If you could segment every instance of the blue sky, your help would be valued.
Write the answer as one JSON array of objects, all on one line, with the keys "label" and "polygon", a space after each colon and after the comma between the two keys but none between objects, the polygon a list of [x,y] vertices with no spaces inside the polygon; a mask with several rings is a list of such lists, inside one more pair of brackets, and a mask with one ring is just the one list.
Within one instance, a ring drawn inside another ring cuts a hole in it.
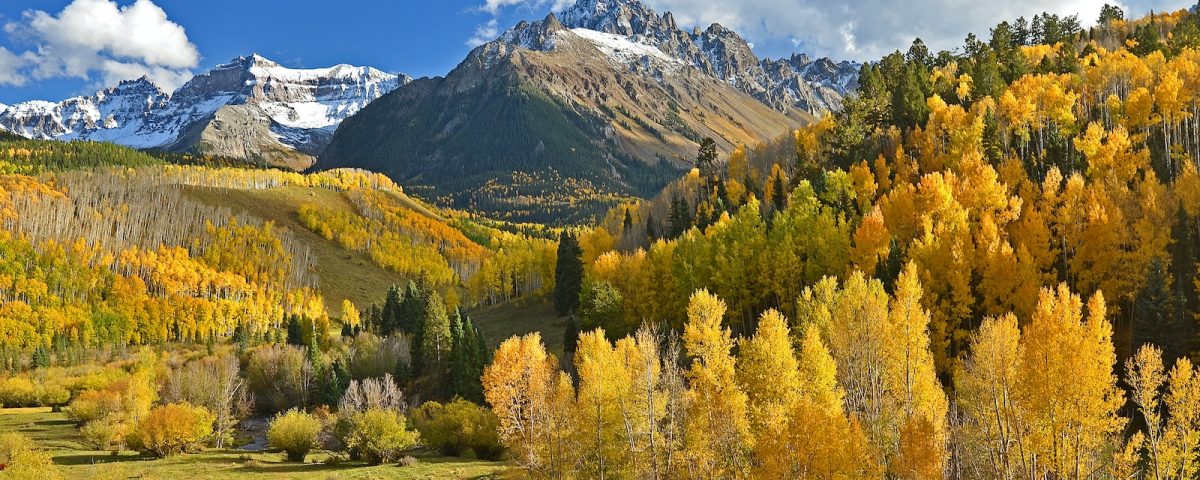
[{"label": "blue sky", "polygon": [[[253,51],[291,67],[321,67],[341,63],[371,66],[416,77],[446,74],[468,53],[472,38],[490,38],[522,19],[537,19],[572,2],[563,0],[0,0],[0,104],[34,99],[58,100],[143,74],[172,89],[191,75]],[[855,60],[873,59],[893,50],[906,48],[913,37],[920,36],[933,50],[956,47],[969,31],[984,33],[997,22],[1046,10],[1057,13],[1078,13],[1085,26],[1093,22],[1104,0],[1007,0],[1003,2],[963,2],[959,0],[739,0],[643,0],[659,12],[672,11],[681,24],[706,26],[716,21],[739,32],[751,42],[759,56],[781,57],[795,51]],[[1190,0],[1127,0],[1119,3],[1132,14],[1141,15],[1152,9],[1160,11],[1187,7]]]}]

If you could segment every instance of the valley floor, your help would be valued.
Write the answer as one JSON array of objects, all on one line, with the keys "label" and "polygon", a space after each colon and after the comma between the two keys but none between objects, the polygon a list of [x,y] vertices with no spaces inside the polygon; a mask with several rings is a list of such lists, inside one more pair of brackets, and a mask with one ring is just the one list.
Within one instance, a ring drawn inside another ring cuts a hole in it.
[{"label": "valley floor", "polygon": [[66,478],[115,479],[137,478],[142,479],[170,479],[185,478],[192,480],[239,478],[274,479],[457,479],[489,478],[500,475],[511,467],[505,463],[436,456],[425,453],[414,454],[418,463],[406,466],[388,465],[370,466],[360,462],[323,463],[331,456],[325,452],[310,453],[307,463],[284,463],[280,453],[207,449],[200,453],[180,455],[164,459],[158,459],[129,452],[114,457],[107,452],[92,450],[84,442],[74,424],[64,413],[53,412],[48,408],[0,409],[0,431],[16,431],[33,439],[39,447],[48,450]]}]

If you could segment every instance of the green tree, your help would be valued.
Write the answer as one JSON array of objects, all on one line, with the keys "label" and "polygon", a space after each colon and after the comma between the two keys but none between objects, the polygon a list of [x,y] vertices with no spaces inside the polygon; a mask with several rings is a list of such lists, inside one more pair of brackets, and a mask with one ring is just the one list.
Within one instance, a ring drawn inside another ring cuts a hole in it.
[{"label": "green tree", "polygon": [[572,234],[564,230],[560,235],[557,253],[557,261],[555,271],[554,306],[558,316],[564,316],[575,312],[579,306],[579,299],[582,286],[583,274],[582,250],[576,237]]},{"label": "green tree", "polygon": [[441,297],[437,292],[431,292],[427,299],[421,338],[423,367],[429,373],[439,375],[445,370],[446,362],[450,360],[451,350],[451,329],[450,320]]},{"label": "green tree", "polygon": [[719,173],[719,167],[717,163],[718,158],[715,141],[710,137],[704,137],[700,142],[696,160],[696,166],[699,170],[703,178],[706,182],[717,177]]},{"label": "green tree", "polygon": [[378,333],[382,336],[387,336],[395,332],[399,327],[398,321],[400,316],[401,304],[405,299],[398,286],[392,285],[388,291],[382,309],[379,325],[377,325]]},{"label": "green tree", "polygon": [[1167,364],[1174,364],[1175,360],[1185,355],[1188,350],[1188,339],[1192,338],[1193,332],[1192,323],[1183,319],[1180,311],[1182,307],[1173,293],[1172,280],[1159,259],[1155,258],[1149,265],[1146,281],[1134,304],[1133,327],[1133,347],[1135,351],[1145,344],[1152,344],[1159,347]]},{"label": "green tree", "polygon": [[286,342],[288,345],[305,346],[303,327],[302,327],[299,316],[291,315],[288,317]]},{"label": "green tree", "polygon": [[1124,12],[1119,6],[1108,4],[1102,6],[1097,24],[1101,26],[1107,26],[1110,22],[1124,19]]}]

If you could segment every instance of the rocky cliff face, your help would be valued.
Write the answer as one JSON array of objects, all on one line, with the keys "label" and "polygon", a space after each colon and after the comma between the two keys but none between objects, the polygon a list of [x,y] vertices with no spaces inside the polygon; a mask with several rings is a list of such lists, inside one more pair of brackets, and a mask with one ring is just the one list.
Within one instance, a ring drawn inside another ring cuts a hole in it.
[{"label": "rocky cliff face", "polygon": [[107,141],[138,148],[152,148],[201,152],[293,168],[306,168],[327,143],[338,124],[370,102],[412,80],[406,76],[386,73],[373,68],[344,65],[318,69],[290,69],[257,55],[249,55],[198,75],[170,95],[145,78],[125,82],[90,96],[73,97],[58,103],[36,101],[0,108],[0,128],[29,138]]},{"label": "rocky cliff face", "polygon": [[[557,20],[567,28],[591,30],[623,36],[632,42],[652,46],[705,74],[723,80],[777,110],[794,108],[813,114],[819,114],[840,108],[843,96],[857,87],[858,64],[846,61],[838,62],[825,58],[812,61],[805,54],[783,59],[759,59],[746,41],[735,32],[716,23],[703,30],[695,29],[691,33],[680,30],[671,12],[660,16],[637,0],[581,0],[559,14]],[[521,24],[509,32],[522,30]]]}]

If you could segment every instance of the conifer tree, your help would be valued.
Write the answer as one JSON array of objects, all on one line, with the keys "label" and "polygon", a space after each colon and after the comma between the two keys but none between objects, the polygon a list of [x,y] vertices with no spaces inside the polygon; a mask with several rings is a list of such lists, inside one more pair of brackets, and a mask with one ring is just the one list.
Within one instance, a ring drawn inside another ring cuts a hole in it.
[{"label": "conifer tree", "polygon": [[582,250],[576,237],[568,231],[564,231],[560,234],[555,272],[554,305],[556,311],[559,316],[568,315],[578,310],[583,275]]},{"label": "conifer tree", "polygon": [[293,314],[288,317],[287,328],[286,342],[288,345],[305,346],[303,327],[302,327],[299,316]]},{"label": "conifer tree", "polygon": [[398,321],[401,311],[401,303],[408,299],[402,295],[398,286],[392,285],[388,291],[379,317],[378,332],[381,336],[387,336],[392,334],[399,328]]},{"label": "conifer tree", "polygon": [[573,354],[576,350],[580,334],[578,322],[575,315],[569,315],[567,321],[564,331],[564,351]]}]

